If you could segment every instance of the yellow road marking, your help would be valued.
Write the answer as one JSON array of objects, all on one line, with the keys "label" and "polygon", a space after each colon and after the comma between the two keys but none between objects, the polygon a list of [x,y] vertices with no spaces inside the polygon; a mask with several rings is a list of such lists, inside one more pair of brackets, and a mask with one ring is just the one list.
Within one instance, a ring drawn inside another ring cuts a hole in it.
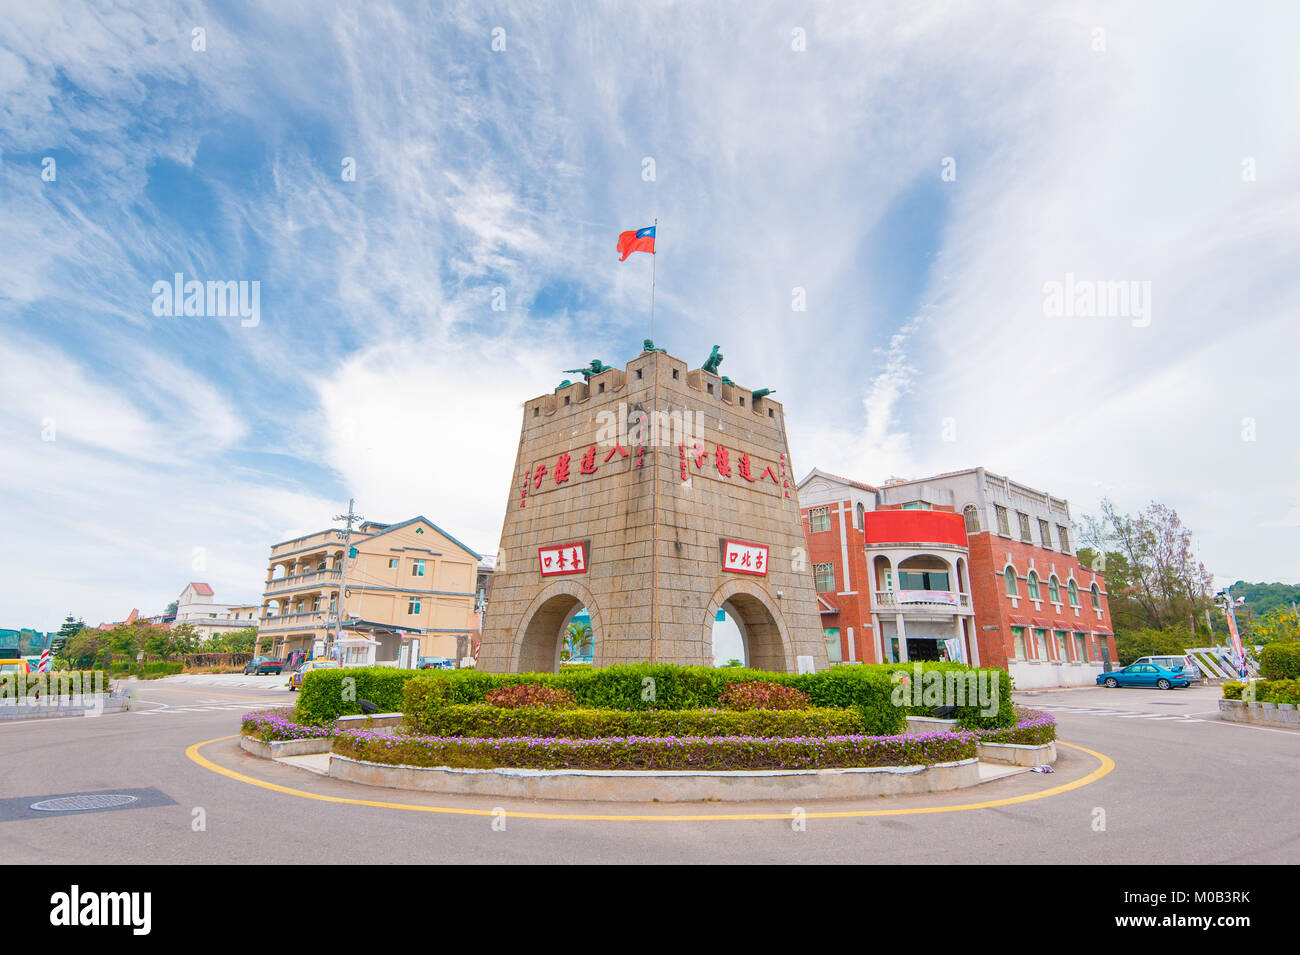
[{"label": "yellow road marking", "polygon": [[[1046,798],[1085,786],[1102,778],[1116,767],[1111,757],[1078,745],[1057,740],[1057,745],[1079,750],[1098,759],[1101,765],[1084,777],[1037,793],[967,804],[921,808],[822,812],[807,812],[805,817],[827,819],[957,812],[1004,806]],[[235,780],[276,792],[324,802],[454,815],[492,816],[496,810],[443,807],[323,795],[283,786],[257,779],[218,765],[207,759],[198,751],[211,744],[237,738],[238,733],[193,744],[186,749],[186,756],[202,767]],[[790,813],[766,813],[683,815],[652,815],[549,813],[505,811],[509,818],[571,821],[682,822],[790,820]]]}]

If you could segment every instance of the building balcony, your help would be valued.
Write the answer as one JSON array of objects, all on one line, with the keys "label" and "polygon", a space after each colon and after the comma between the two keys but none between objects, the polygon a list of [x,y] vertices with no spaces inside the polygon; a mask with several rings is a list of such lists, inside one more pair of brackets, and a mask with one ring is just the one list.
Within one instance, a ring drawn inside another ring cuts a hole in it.
[{"label": "building balcony", "polygon": [[314,629],[324,627],[332,623],[333,615],[325,611],[308,611],[262,617],[259,621],[259,631],[275,631],[291,629]]},{"label": "building balcony", "polygon": [[932,613],[939,609],[957,612],[970,612],[972,608],[970,594],[949,591],[927,590],[901,590],[899,591],[876,591],[874,595],[874,608],[879,609],[900,610],[905,613],[910,612],[923,612]]},{"label": "building balcony", "polygon": [[268,579],[264,596],[307,588],[318,588],[323,585],[329,585],[338,586],[341,581],[341,570],[325,570],[300,574],[279,578]]}]

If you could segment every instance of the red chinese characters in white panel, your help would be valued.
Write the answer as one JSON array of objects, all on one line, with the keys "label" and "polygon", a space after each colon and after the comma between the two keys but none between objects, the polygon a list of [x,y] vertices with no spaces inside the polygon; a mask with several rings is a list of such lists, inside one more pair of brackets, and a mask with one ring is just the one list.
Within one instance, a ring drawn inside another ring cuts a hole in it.
[{"label": "red chinese characters in white panel", "polygon": [[768,573],[768,547],[764,545],[731,540],[725,540],[724,545],[723,565],[724,570],[763,576]]},{"label": "red chinese characters in white panel", "polygon": [[584,573],[587,569],[587,560],[584,542],[574,542],[565,544],[539,548],[538,555],[540,572],[543,577],[569,574]]}]

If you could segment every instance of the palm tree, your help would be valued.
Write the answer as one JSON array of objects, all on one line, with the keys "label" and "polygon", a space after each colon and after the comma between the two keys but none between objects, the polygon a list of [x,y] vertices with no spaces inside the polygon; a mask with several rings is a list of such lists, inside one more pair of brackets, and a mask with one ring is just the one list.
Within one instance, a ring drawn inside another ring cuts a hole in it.
[{"label": "palm tree", "polygon": [[566,659],[584,658],[590,655],[594,646],[593,632],[589,625],[576,622],[571,622],[565,632],[565,643],[563,655]]}]

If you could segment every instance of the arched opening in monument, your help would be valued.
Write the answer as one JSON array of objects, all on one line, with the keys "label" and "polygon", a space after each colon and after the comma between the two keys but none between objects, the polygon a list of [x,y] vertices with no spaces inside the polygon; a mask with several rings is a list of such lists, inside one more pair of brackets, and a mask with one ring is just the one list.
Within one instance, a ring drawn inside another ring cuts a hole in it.
[{"label": "arched opening in monument", "polygon": [[594,664],[595,636],[590,615],[585,607],[579,606],[564,626],[561,635],[560,662],[572,664]]},{"label": "arched opening in monument", "polygon": [[[568,594],[557,594],[544,602],[536,611],[526,625],[519,646],[516,672],[557,672],[570,642],[570,627],[576,621],[590,629],[590,619],[580,599]],[[588,646],[594,660],[594,631],[588,644],[579,641],[579,649],[586,651]],[[588,617],[584,622],[580,615]]]},{"label": "arched opening in monument", "polygon": [[[740,659],[746,667],[780,672],[784,672],[787,668],[785,652],[779,627],[773,615],[761,600],[749,594],[737,593],[724,601],[720,609],[722,621],[715,616],[713,623],[715,665],[727,665],[730,659]],[[719,637],[723,638],[723,646],[736,647],[734,636],[729,644],[725,641],[733,634],[738,636],[742,656],[732,655],[718,663]]]},{"label": "arched opening in monument", "polygon": [[712,629],[712,662],[715,667],[745,666],[745,644],[739,626],[734,617],[727,613],[725,606],[717,610]]}]

